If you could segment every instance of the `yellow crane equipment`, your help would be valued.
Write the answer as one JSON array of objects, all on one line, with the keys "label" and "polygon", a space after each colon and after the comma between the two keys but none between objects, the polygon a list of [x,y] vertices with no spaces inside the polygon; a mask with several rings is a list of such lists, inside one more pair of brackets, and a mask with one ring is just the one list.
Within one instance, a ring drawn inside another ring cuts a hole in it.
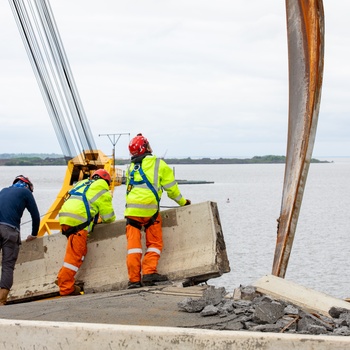
[{"label": "yellow crane equipment", "polygon": [[96,170],[102,168],[109,172],[112,178],[111,187],[112,194],[115,185],[120,185],[122,181],[122,171],[114,167],[114,154],[112,159],[97,149],[79,95],[49,2],[45,0],[33,0],[23,1],[9,0],[11,8],[13,13],[36,78],[60,145],[67,163],[67,168],[62,187],[55,201],[41,221],[38,236],[49,234],[60,229],[57,217],[59,211],[68,192],[76,182],[89,177]]}]

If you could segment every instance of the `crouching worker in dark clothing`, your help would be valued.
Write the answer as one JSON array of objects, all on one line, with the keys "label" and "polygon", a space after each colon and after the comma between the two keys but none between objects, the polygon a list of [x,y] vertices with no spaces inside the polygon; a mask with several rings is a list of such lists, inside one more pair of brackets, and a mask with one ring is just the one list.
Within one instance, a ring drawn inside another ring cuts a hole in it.
[{"label": "crouching worker in dark clothing", "polygon": [[27,237],[26,241],[31,241],[37,238],[38,231],[40,223],[40,217],[36,202],[32,193],[34,188],[30,180],[23,175],[19,175],[14,180],[12,186],[4,188],[0,191],[0,250],[2,250],[2,260],[0,286],[0,306],[5,305],[10,290],[13,284],[14,270],[18,255],[21,242],[20,231],[20,224],[23,213],[26,208],[29,212],[32,219],[32,233]]}]

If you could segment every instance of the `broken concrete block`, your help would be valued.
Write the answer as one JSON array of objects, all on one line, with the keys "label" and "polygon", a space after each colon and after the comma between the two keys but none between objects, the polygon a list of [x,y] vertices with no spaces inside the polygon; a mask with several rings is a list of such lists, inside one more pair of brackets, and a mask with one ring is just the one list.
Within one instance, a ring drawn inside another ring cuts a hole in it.
[{"label": "broken concrete block", "polygon": [[[193,285],[220,276],[230,271],[229,263],[217,205],[212,202],[203,202],[162,211],[161,210],[164,246],[158,268],[159,272],[168,276],[169,280],[174,281],[190,280]],[[84,294],[125,289],[128,282],[127,268],[125,263],[126,251],[125,218],[112,223],[96,225],[94,231],[90,233],[87,244],[88,250],[84,263],[77,273],[76,278],[84,282]],[[29,300],[58,292],[58,287],[54,282],[61,267],[65,253],[67,241],[65,236],[58,232],[37,239],[32,242],[22,242],[22,248],[19,253],[14,272],[14,284],[9,295],[8,301]],[[143,235],[143,249],[146,249]]]},{"label": "broken concrete block", "polygon": [[213,305],[208,305],[204,307],[204,308],[200,313],[200,315],[204,317],[209,316],[217,315],[219,313],[219,309]]},{"label": "broken concrete block", "polygon": [[287,315],[298,315],[299,313],[299,309],[296,307],[292,305],[287,305],[284,310],[284,313]]},{"label": "broken concrete block", "polygon": [[233,304],[234,308],[249,308],[252,304],[252,302],[250,301],[246,301],[240,300],[238,301],[234,301]]},{"label": "broken concrete block", "polygon": [[199,312],[203,310],[206,305],[206,304],[205,300],[201,299],[199,299],[185,298],[184,300],[178,303],[178,307],[182,310],[191,313]]},{"label": "broken concrete block", "polygon": [[341,307],[334,307],[334,306],[330,308],[329,312],[328,312],[331,317],[334,318],[339,318],[339,316],[343,313],[345,313],[350,312],[349,310]]},{"label": "broken concrete block", "polygon": [[308,333],[315,335],[324,334],[328,333],[327,332],[327,329],[325,327],[317,325],[308,325],[307,329]]},{"label": "broken concrete block", "polygon": [[284,315],[284,309],[285,309],[284,305],[278,302],[274,301],[271,302],[265,301],[256,305],[254,315],[254,319],[261,323],[273,324],[274,323],[280,318]]},{"label": "broken concrete block", "polygon": [[239,287],[234,289],[233,294],[233,299],[236,300],[241,300],[241,287],[243,286],[239,286]]},{"label": "broken concrete block", "polygon": [[251,286],[244,286],[246,287],[241,287],[241,299],[244,300],[252,300],[261,295],[261,294],[257,292],[255,287]]},{"label": "broken concrete block", "polygon": [[222,312],[233,313],[234,309],[233,304],[233,302],[229,300],[230,301],[225,301],[221,304],[219,308]]},{"label": "broken concrete block", "polygon": [[309,332],[309,327],[312,325],[316,325],[325,327],[328,331],[333,331],[333,326],[329,324],[310,314],[305,313],[301,313],[301,317],[298,321],[297,330],[299,332]]},{"label": "broken concrete block", "polygon": [[340,313],[339,320],[340,320],[342,325],[344,326],[348,326],[349,328],[350,324],[350,314],[349,312],[345,312],[341,314]]},{"label": "broken concrete block", "polygon": [[350,329],[348,327],[344,326],[343,327],[337,328],[333,331],[333,334],[336,335],[346,336],[350,336]]},{"label": "broken concrete block", "polygon": [[216,288],[213,286],[209,286],[203,293],[203,298],[206,302],[207,305],[211,305],[210,304],[214,305],[218,305],[222,300],[226,294],[226,291],[224,287]]},{"label": "broken concrete block", "polygon": [[286,330],[291,331],[296,331],[297,326],[296,321],[296,319],[292,317],[286,316],[283,317],[278,320],[277,319],[276,325],[283,329],[286,327],[287,327]]}]

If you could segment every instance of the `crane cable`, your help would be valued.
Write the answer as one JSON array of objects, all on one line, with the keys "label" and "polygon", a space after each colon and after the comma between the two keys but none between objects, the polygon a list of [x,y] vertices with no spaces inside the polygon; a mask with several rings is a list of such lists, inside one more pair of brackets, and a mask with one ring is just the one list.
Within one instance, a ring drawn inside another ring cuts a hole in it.
[{"label": "crane cable", "polygon": [[9,0],[9,2],[35,75],[57,137],[64,155],[68,159],[75,157],[78,154],[76,150],[95,150],[96,146],[78,92],[58,30],[50,5],[48,0]]}]

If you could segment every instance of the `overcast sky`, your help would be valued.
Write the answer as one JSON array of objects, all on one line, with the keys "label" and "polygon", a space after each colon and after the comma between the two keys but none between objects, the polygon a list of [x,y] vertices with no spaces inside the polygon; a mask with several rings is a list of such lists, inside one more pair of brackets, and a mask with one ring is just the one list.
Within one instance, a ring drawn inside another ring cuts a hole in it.
[{"label": "overcast sky", "polygon": [[[97,148],[111,155],[112,145],[108,138],[97,135],[111,133],[131,133],[130,137],[141,131],[149,140],[156,155],[169,157],[248,157],[267,154],[284,155],[286,151],[288,114],[288,66],[285,0],[218,1],[198,0],[141,0],[131,1],[109,0],[51,0],[51,5]],[[62,153],[8,2],[0,0],[0,122],[1,126],[0,153]],[[340,0],[324,0],[326,35],[324,79],[318,127],[313,157],[350,156],[350,29],[348,25],[350,1]],[[128,158],[127,146],[130,136],[122,136],[116,146],[116,157]]]}]

